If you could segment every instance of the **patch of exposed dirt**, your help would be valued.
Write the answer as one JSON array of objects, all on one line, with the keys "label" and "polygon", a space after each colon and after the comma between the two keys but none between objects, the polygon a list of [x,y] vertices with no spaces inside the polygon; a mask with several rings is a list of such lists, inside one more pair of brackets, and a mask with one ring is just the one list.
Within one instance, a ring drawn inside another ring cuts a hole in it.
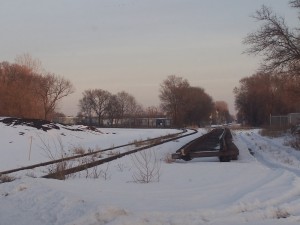
[{"label": "patch of exposed dirt", "polygon": [[[0,123],[4,123],[5,125],[13,127],[18,126],[26,126],[33,127],[40,130],[47,131],[52,129],[61,130],[61,128],[72,131],[79,132],[84,132],[89,131],[94,133],[95,134],[99,133],[100,134],[104,134],[98,128],[91,126],[84,126],[80,127],[80,128],[67,125],[63,125],[59,124],[59,126],[56,124],[52,122],[44,120],[36,119],[28,119],[20,118],[6,117],[8,118],[4,118],[0,119]],[[23,135],[26,133],[22,132],[19,132],[19,135]],[[63,132],[61,135],[66,136]]]},{"label": "patch of exposed dirt", "polygon": [[30,119],[12,118],[3,118],[5,119],[1,119],[0,121],[8,126],[14,126],[23,125],[33,127],[37,129],[42,129],[40,130],[47,131],[52,129],[56,129],[59,130],[60,128],[60,127],[53,123],[45,120],[34,119]]}]

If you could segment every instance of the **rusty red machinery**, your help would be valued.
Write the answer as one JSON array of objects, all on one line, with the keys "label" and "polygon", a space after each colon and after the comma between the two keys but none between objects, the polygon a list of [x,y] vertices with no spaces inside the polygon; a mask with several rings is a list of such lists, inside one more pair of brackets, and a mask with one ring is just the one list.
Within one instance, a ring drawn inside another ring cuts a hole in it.
[{"label": "rusty red machinery", "polygon": [[228,162],[232,160],[237,160],[239,153],[238,149],[232,140],[232,135],[230,129],[226,128],[216,128],[211,131],[187,144],[178,150],[172,156],[173,159],[182,159],[187,161],[194,158],[207,157],[219,157],[220,162]]}]

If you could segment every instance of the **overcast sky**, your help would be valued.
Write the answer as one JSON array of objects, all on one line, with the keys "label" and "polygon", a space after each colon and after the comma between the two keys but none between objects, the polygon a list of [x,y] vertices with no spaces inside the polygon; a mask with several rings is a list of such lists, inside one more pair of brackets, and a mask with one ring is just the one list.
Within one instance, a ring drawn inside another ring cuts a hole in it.
[{"label": "overcast sky", "polygon": [[228,103],[231,113],[234,113],[234,103],[233,88],[238,85],[241,78],[252,75],[258,67],[259,58],[242,54],[246,47],[242,43],[243,37],[260,26],[250,16],[263,4],[270,6],[277,12],[284,16],[291,25],[298,23],[296,11],[288,7],[288,0],[0,0],[0,61],[14,62],[15,57],[21,54],[28,53],[34,58],[38,58],[46,70],[69,79],[75,86],[76,92],[64,100],[61,105],[61,111],[68,115],[76,115],[78,111],[78,101],[82,96],[84,90],[97,88],[107,90],[114,94],[120,91],[125,91],[135,96],[138,102],[145,106],[159,106],[159,85],[170,75],[176,75],[187,79],[192,86],[202,87],[215,101],[222,100]]}]

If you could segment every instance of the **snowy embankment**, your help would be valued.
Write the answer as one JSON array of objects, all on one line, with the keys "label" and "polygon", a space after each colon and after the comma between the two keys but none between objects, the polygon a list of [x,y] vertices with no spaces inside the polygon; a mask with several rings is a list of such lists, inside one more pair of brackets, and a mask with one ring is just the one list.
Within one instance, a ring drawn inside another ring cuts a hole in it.
[{"label": "snowy embankment", "polygon": [[[271,225],[282,224],[300,224],[300,175],[300,153],[283,145],[282,139],[271,139],[260,136],[256,130],[251,131],[235,131],[234,140],[240,151],[239,160],[226,163],[220,163],[217,158],[197,159],[188,162],[180,161],[169,163],[164,162],[167,153],[172,153],[179,147],[194,137],[190,137],[152,148],[156,155],[161,160],[159,181],[146,184],[133,182],[133,175],[137,169],[133,163],[133,157],[127,156],[108,164],[99,166],[99,171],[104,171],[106,175],[93,179],[84,177],[89,172],[83,172],[64,181],[36,178],[32,178],[25,176],[12,182],[0,184],[0,225],[28,224],[61,225],[65,224],[88,225],[104,224],[117,225],[140,225],[147,224],[160,225],[220,224],[224,225],[257,224]],[[128,130],[103,129],[102,132],[112,134],[105,136],[82,135],[67,141],[64,145],[69,141],[73,144],[79,138],[78,144],[92,147],[105,145],[109,146],[123,144],[139,138],[148,137],[150,130]],[[18,145],[22,137],[18,134],[13,136],[6,135],[11,128],[0,125],[1,145],[10,147],[9,151],[1,148],[0,164],[3,170],[16,165],[22,164],[20,157],[16,155],[24,143]],[[6,143],[8,137],[15,143],[15,147]],[[154,136],[163,130],[151,130]],[[200,129],[196,137],[207,131]],[[15,130],[28,129],[24,127],[16,127]],[[13,157],[19,158],[20,162],[14,162]],[[32,157],[37,150],[32,149]],[[12,160],[6,163],[4,158]],[[28,157],[23,157],[25,164]],[[284,154],[285,160],[280,160]],[[249,149],[255,154],[250,154]]]},{"label": "snowy embankment", "polygon": [[58,124],[45,124],[41,126],[37,124],[30,126],[22,124],[17,125],[12,122],[7,124],[1,122],[1,116],[0,119],[0,134],[1,152],[0,171],[6,170],[10,169],[48,161],[59,158],[63,155],[64,157],[74,155],[76,149],[82,149],[88,151],[94,151],[131,143],[135,141],[145,140],[165,135],[182,132],[180,130],[172,129],[108,129],[110,128],[96,130],[92,130],[88,127],[84,126],[65,126]]}]

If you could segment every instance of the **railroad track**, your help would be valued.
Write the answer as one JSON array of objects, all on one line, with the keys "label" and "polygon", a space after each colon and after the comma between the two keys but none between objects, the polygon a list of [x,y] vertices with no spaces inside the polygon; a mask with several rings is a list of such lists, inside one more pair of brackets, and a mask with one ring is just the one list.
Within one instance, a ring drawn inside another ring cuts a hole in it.
[{"label": "railroad track", "polygon": [[[54,160],[32,165],[13,169],[0,172],[0,175],[3,175],[15,173],[21,171],[31,170],[40,167],[42,168],[47,166],[56,165],[62,165],[65,163],[76,159],[77,160],[86,157],[94,157],[92,161],[88,160],[89,162],[84,163],[80,163],[80,165],[75,166],[71,168],[65,169],[61,169],[58,171],[54,171],[42,176],[44,178],[48,178],[63,179],[67,175],[75,173],[106,163],[117,159],[125,156],[131,154],[166,143],[172,141],[185,137],[192,135],[198,132],[197,130],[192,130],[192,132],[185,134],[189,130],[183,130],[175,134],[163,136],[157,138],[149,139],[138,142],[131,143],[96,151],[74,156],[66,157],[60,159]],[[112,153],[110,155],[104,158],[98,158],[99,154],[105,153],[106,152]],[[122,152],[116,150],[124,147],[130,147],[132,149]],[[139,145],[141,147],[135,147]]]},{"label": "railroad track", "polygon": [[177,150],[175,154],[171,154],[173,159],[182,159],[187,161],[194,158],[207,157],[219,157],[220,162],[228,162],[232,160],[237,160],[239,153],[238,149],[232,141],[232,134],[228,128],[217,128],[206,134],[198,138],[187,144],[178,150]]},{"label": "railroad track", "polygon": [[[163,136],[138,142],[127,144],[83,154],[59,159],[41,163],[23,167],[13,169],[0,172],[0,175],[11,174],[21,171],[35,169],[33,168],[44,167],[51,165],[60,165],[73,160],[88,157],[94,157],[94,160],[79,164],[70,168],[57,170],[41,176],[44,178],[65,179],[65,176],[79,172],[117,159],[125,156],[160,145],[182,138],[192,135],[199,131],[195,130],[187,134],[187,130],[182,130],[184,131],[175,134]],[[189,160],[200,157],[207,157],[218,156],[221,162],[226,162],[237,159],[238,155],[238,150],[232,141],[232,138],[230,130],[226,128],[216,129],[192,141],[178,149],[175,154],[171,154],[173,159],[178,159]],[[111,154],[105,157],[98,158],[97,154],[101,154],[105,152],[110,152]],[[131,147],[131,149],[121,152],[116,150],[125,147]]]}]

